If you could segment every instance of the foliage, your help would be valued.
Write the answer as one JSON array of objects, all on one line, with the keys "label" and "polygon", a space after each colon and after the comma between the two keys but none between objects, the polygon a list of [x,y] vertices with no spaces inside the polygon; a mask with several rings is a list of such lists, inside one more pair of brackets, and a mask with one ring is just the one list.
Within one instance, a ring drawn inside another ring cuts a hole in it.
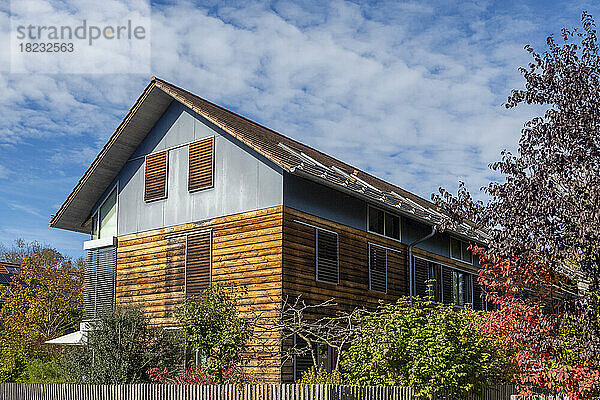
[{"label": "foliage", "polygon": [[234,366],[230,366],[225,369],[220,377],[214,375],[199,368],[191,368],[187,369],[181,374],[174,374],[167,368],[151,368],[147,373],[152,382],[163,384],[177,384],[200,385],[208,385],[220,383],[223,384],[242,384],[257,383],[250,375],[243,372],[238,368]]},{"label": "foliage", "polygon": [[[519,69],[525,79],[525,89],[513,90],[506,104],[507,109],[526,104],[545,107],[545,113],[526,122],[522,130],[517,155],[504,151],[501,160],[492,164],[491,169],[505,178],[500,182],[492,182],[483,190],[490,200],[475,202],[462,184],[456,197],[443,190],[433,200],[451,213],[450,225],[468,218],[487,231],[491,239],[483,257],[482,282],[490,286],[490,299],[500,305],[501,311],[491,315],[486,325],[489,332],[503,333],[508,344],[514,347],[520,371],[517,377],[519,382],[561,392],[573,399],[592,398],[600,372],[600,154],[600,56],[594,21],[585,11],[582,16],[582,27],[574,30],[563,29],[559,39],[548,37],[546,53],[539,53],[529,46],[524,47],[533,58],[528,66]],[[573,297],[578,281],[590,284],[587,291]]]},{"label": "foliage", "polygon": [[225,372],[229,368],[242,360],[242,356],[247,349],[247,343],[252,334],[252,321],[239,315],[237,311],[237,301],[239,293],[232,287],[225,287],[217,285],[212,285],[197,297],[187,297],[181,307],[177,310],[176,315],[184,333],[186,341],[194,352],[198,352],[201,369],[214,377],[218,383],[223,381]]},{"label": "foliage", "polygon": [[10,250],[2,249],[1,254],[2,259],[19,263],[19,270],[13,277],[8,289],[3,292],[0,299],[4,304],[0,310],[0,328],[3,332],[0,336],[0,381],[18,381],[26,379],[25,370],[29,360],[37,358],[46,358],[55,350],[43,344],[45,341],[67,333],[75,329],[82,315],[83,303],[83,280],[81,270],[82,262],[75,263],[52,248],[35,243],[27,243],[19,240],[14,248]]},{"label": "foliage", "polygon": [[351,383],[363,385],[393,385],[414,387],[421,398],[464,398],[467,393],[476,393],[486,386],[501,381],[509,365],[499,345],[492,336],[482,334],[476,327],[481,315],[469,309],[456,309],[451,306],[436,304],[416,298],[411,306],[409,299],[403,297],[396,304],[381,304],[377,312],[364,315],[361,325],[344,357],[342,365],[346,377]]},{"label": "foliage", "polygon": [[25,377],[24,381],[28,383],[41,383],[50,384],[65,383],[66,381],[63,368],[59,361],[58,356],[50,356],[52,357],[40,358],[33,358],[28,361],[26,366],[24,375]]},{"label": "foliage", "polygon": [[183,343],[176,331],[170,331],[154,326],[149,326],[147,320],[142,311],[136,308],[116,307],[114,311],[106,314],[93,324],[93,329],[87,332],[87,344],[70,350],[65,355],[65,368],[69,380],[78,383],[103,384],[120,384],[145,382],[150,379],[145,373],[151,365],[170,368],[183,363]]},{"label": "foliage", "polygon": [[344,381],[342,373],[338,370],[334,370],[330,372],[323,368],[322,367],[316,368],[313,366],[303,373],[299,382],[301,384],[322,384],[343,385]]}]

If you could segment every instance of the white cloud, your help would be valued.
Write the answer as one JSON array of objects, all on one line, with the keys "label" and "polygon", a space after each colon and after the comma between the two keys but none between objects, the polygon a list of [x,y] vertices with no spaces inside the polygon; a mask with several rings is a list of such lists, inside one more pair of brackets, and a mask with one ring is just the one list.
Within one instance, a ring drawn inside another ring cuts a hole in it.
[{"label": "white cloud", "polygon": [[9,175],[9,170],[5,167],[1,165],[0,166],[0,179],[4,179],[8,177]]},{"label": "white cloud", "polygon": [[[212,101],[227,106],[266,125],[426,197],[439,186],[453,187],[461,178],[473,189],[479,189],[490,176],[487,166],[504,147],[515,147],[521,125],[532,112],[525,110],[505,110],[500,106],[512,88],[523,84],[515,68],[529,61],[522,47],[527,36],[539,28],[523,17],[493,14],[486,3],[453,5],[390,2],[367,8],[349,2],[335,1],[309,8],[288,2],[277,2],[270,8],[261,4],[248,4],[243,8],[199,8],[188,2],[154,6],[152,18],[152,73]],[[90,162],[149,80],[149,75],[10,75],[3,72],[0,76],[0,113],[0,144],[42,143],[54,139],[53,155],[44,156],[61,169]],[[82,15],[92,14],[96,3],[87,1],[76,5]]]}]

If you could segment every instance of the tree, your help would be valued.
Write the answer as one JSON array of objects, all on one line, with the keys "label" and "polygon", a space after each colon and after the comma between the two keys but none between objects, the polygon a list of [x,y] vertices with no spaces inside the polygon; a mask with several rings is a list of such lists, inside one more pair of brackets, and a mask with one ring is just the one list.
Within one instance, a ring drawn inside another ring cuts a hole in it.
[{"label": "tree", "polygon": [[151,379],[145,372],[152,367],[166,368],[171,369],[182,364],[184,351],[183,342],[177,331],[169,331],[156,326],[149,326],[148,321],[141,310],[134,308],[116,307],[114,311],[104,314],[99,320],[94,323],[92,328],[87,334],[87,341],[86,345],[71,349],[66,353],[64,362],[67,379],[76,383],[103,384],[120,384],[147,382]]},{"label": "tree", "polygon": [[9,288],[1,295],[5,305],[0,310],[0,326],[2,333],[0,340],[0,380],[11,381],[27,379],[24,375],[28,361],[32,358],[48,358],[51,354],[51,350],[44,342],[75,329],[81,318],[83,306],[83,282],[80,261],[76,264],[53,248],[35,243],[29,243],[19,240],[15,248],[1,251],[2,258],[19,263],[19,271],[14,276]]},{"label": "tree", "polygon": [[455,309],[451,306],[434,303],[417,298],[411,303],[409,298],[401,298],[397,303],[381,305],[377,312],[364,314],[354,338],[344,356],[342,364],[346,379],[351,383],[363,385],[393,385],[414,387],[421,398],[466,398],[468,394],[477,393],[486,386],[503,381],[509,365],[498,343],[491,335],[484,335],[477,327],[480,314],[469,309]]},{"label": "tree", "polygon": [[[336,355],[335,362],[331,369],[335,372],[339,372],[343,351],[354,337],[354,328],[365,310],[357,308],[350,312],[344,312],[336,309],[337,304],[331,299],[315,304],[308,304],[299,296],[291,300],[287,297],[283,303],[281,316],[278,326],[283,342],[295,343],[291,346],[286,346],[287,350],[282,358],[282,363],[289,361],[294,356],[310,355],[314,370],[310,372],[317,378],[322,367],[318,362],[317,352],[320,346],[327,346],[334,350]],[[300,339],[294,341],[294,336]]]},{"label": "tree", "polygon": [[177,312],[176,316],[181,326],[187,343],[197,355],[196,364],[200,369],[213,376],[218,383],[223,382],[223,374],[237,363],[241,362],[244,354],[248,349],[247,345],[253,331],[253,319],[240,316],[237,310],[237,298],[239,294],[234,286],[228,288],[214,284],[207,288],[202,294],[197,297],[188,296]]},{"label": "tree", "polygon": [[[517,378],[522,383],[565,393],[574,399],[592,397],[600,374],[600,59],[594,21],[585,11],[582,16],[582,28],[571,30],[563,29],[558,40],[547,38],[548,49],[542,54],[526,45],[532,59],[528,66],[519,69],[525,79],[525,88],[512,91],[505,105],[509,109],[525,104],[546,107],[545,113],[526,122],[522,130],[517,154],[503,151],[501,160],[490,165],[491,169],[499,173],[504,179],[499,182],[492,182],[483,189],[489,200],[485,202],[474,201],[462,183],[455,197],[442,189],[433,199],[450,213],[449,226],[466,218],[489,233],[489,245],[485,251],[477,250],[483,260],[482,282],[488,286],[491,299],[500,305],[501,311],[491,314],[484,327],[491,331],[502,332],[508,344],[514,346],[520,368]],[[590,285],[587,291],[574,295],[577,285]]]}]

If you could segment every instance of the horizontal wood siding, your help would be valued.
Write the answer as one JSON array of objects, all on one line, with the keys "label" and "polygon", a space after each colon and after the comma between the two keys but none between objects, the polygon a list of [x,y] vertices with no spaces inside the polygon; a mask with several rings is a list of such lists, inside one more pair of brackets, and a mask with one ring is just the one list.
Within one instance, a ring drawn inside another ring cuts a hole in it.
[{"label": "horizontal wood siding", "polygon": [[[314,304],[334,298],[339,309],[348,311],[357,307],[376,308],[380,301],[392,302],[403,296],[408,295],[408,264],[407,255],[408,247],[398,241],[343,225],[287,207],[285,207],[283,214],[283,299],[300,296],[308,303]],[[312,226],[336,232],[338,236],[339,256],[339,285],[316,281],[315,230]],[[369,274],[368,247],[369,243],[385,247],[387,251],[387,294],[369,289]],[[465,264],[418,249],[413,248],[413,254],[425,258],[448,265],[468,269]],[[282,368],[282,378],[284,382],[293,381],[293,367],[291,362],[287,362]],[[291,343],[284,343],[285,347]],[[474,272],[477,268],[471,268]]]},{"label": "horizontal wood siding", "polygon": [[250,347],[252,360],[247,370],[263,381],[270,382],[280,381],[280,344],[278,334],[273,331],[273,324],[280,312],[282,293],[281,275],[282,253],[282,222],[283,214],[281,206],[223,217],[192,224],[188,224],[119,237],[117,256],[117,271],[116,296],[118,304],[134,304],[140,306],[148,315],[152,323],[166,326],[176,324],[171,314],[184,298],[186,246],[186,234],[210,229],[212,233],[211,268],[212,282],[225,285],[234,284],[244,293],[239,302],[240,311],[246,315],[254,314],[260,317],[258,327]]}]

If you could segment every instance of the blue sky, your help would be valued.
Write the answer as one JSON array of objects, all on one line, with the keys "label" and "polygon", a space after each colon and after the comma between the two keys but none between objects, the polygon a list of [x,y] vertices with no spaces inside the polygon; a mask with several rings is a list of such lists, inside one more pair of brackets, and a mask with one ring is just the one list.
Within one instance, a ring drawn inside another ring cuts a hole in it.
[{"label": "blue sky", "polygon": [[[600,7],[582,1],[496,2],[408,2],[278,1],[266,3],[250,2],[220,6],[218,2],[168,2],[152,4],[151,74],[10,74],[5,52],[0,55],[0,243],[10,244],[17,238],[47,243],[72,256],[83,255],[82,244],[87,236],[48,228],[49,221],[153,75],[169,81],[427,198],[440,185],[454,190],[461,179],[474,191],[493,178],[486,166],[497,158],[501,148],[514,148],[523,122],[537,111],[528,109],[505,110],[502,105],[511,89],[524,85],[516,68],[530,61],[522,46],[528,43],[542,49],[546,36],[559,33],[562,26],[577,26],[583,9],[600,16]],[[38,2],[85,16],[94,9],[93,1]],[[4,35],[8,30],[9,5],[0,5],[0,27]]]}]

